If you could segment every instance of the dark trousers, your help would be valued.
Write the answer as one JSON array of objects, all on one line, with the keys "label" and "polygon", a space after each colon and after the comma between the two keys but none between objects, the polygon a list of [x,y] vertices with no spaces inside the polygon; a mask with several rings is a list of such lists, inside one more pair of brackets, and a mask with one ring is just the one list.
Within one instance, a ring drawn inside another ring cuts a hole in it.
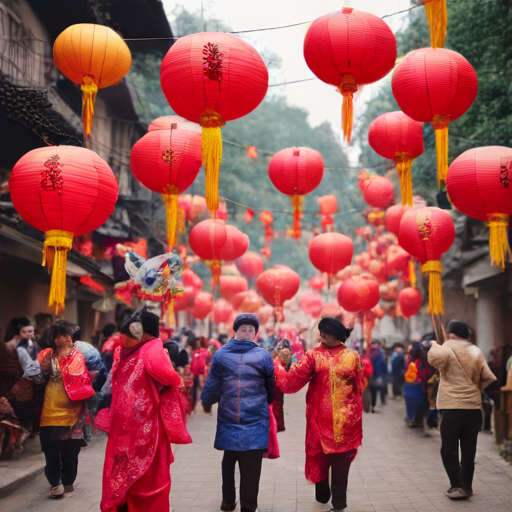
[{"label": "dark trousers", "polygon": [[[441,423],[440,430],[442,443],[441,452],[442,461],[450,481],[451,487],[461,487],[467,491],[472,491],[472,485],[474,470],[474,463],[476,451],[478,433],[481,429],[482,423],[482,413],[480,409],[451,409],[441,411]],[[460,445],[461,457],[459,462],[459,443]]]},{"label": "dark trousers", "polygon": [[370,389],[372,398],[372,409],[376,407],[378,393],[380,392],[380,397],[382,406],[383,405],[385,405],[387,390],[385,384],[381,385],[370,385]]},{"label": "dark trousers", "polygon": [[240,473],[240,503],[242,512],[254,512],[257,508],[257,501],[262,464],[263,453],[267,450],[259,450],[239,451],[225,450],[222,462],[222,477],[223,481],[222,490],[223,500],[227,505],[236,504],[235,479],[235,468],[236,462],[238,462]]},{"label": "dark trousers", "polygon": [[52,488],[62,483],[65,487],[73,484],[77,476],[78,458],[83,442],[81,439],[53,440],[45,439],[44,431],[45,427],[41,427],[41,448],[45,456],[46,465],[45,468],[45,475]]},{"label": "dark trousers", "polygon": [[347,490],[349,470],[356,450],[352,450],[347,452],[328,454],[325,455],[327,462],[331,468],[331,485],[329,485],[329,477],[315,484],[315,492],[317,501],[323,503],[327,503],[332,495],[332,507],[337,510],[344,510],[347,506]]}]

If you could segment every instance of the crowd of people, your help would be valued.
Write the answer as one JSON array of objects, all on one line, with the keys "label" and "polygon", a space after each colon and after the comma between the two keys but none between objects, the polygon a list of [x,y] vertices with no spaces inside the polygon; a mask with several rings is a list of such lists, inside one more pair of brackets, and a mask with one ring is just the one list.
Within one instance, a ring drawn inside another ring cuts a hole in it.
[{"label": "crowd of people", "polygon": [[187,327],[175,333],[163,326],[155,314],[145,310],[134,313],[118,327],[112,324],[105,326],[98,346],[83,341],[80,327],[66,320],[57,320],[37,339],[30,319],[13,318],[0,345],[0,449],[7,453],[20,452],[27,437],[38,435],[46,461],[45,474],[50,486],[49,498],[59,498],[73,493],[80,451],[91,439],[94,428],[108,432],[104,466],[101,510],[107,512],[169,511],[171,443],[184,444],[192,442],[185,423],[199,403],[207,415],[218,402],[215,448],[223,451],[221,511],[234,511],[236,506],[235,467],[238,462],[241,478],[239,499],[242,512],[256,512],[263,457],[276,458],[280,456],[278,433],[285,431],[284,394],[296,392],[308,385],[306,397],[306,478],[315,484],[315,499],[321,503],[332,501],[333,512],[346,508],[348,473],[363,439],[362,414],[382,412],[390,388],[394,399],[404,399],[407,426],[415,428],[438,428],[442,439],[441,457],[451,485],[446,494],[451,500],[471,497],[477,437],[482,425],[482,391],[496,379],[480,351],[471,341],[470,328],[456,319],[447,325],[448,340],[439,345],[433,332],[406,346],[396,343],[389,351],[376,340],[363,350],[359,344],[348,346],[350,331],[337,316],[325,316],[318,322],[315,346],[309,351],[300,329],[284,331],[269,327],[263,337],[257,316],[245,312],[235,319],[231,340],[225,333],[212,338],[197,335]]}]

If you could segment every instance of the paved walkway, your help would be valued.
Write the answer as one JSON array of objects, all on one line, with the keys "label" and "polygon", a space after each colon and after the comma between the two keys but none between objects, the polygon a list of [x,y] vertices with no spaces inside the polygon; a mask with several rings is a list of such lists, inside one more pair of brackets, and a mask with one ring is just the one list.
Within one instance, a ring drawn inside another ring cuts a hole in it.
[{"label": "paved walkway", "polygon": [[[366,414],[364,418],[364,446],[360,449],[350,474],[347,512],[430,511],[472,511],[497,512],[512,511],[512,466],[499,457],[491,435],[480,434],[474,486],[475,495],[470,501],[454,502],[443,496],[448,484],[439,456],[439,435],[435,431],[426,436],[417,430],[408,429],[403,421],[404,403],[391,401],[379,414]],[[304,472],[305,392],[285,397],[285,418],[287,430],[279,435],[282,458],[275,460],[264,460],[260,492],[260,512],[325,512],[330,506],[317,504],[314,499],[314,487],[304,479]],[[176,512],[217,512],[220,506],[220,463],[222,454],[212,448],[215,431],[215,417],[198,412],[188,426],[194,441],[193,445],[179,446],[175,451],[176,460],[171,469],[172,478],[171,507]],[[79,473],[74,497],[55,501],[46,498],[48,486],[44,476],[40,475],[11,495],[0,500],[1,512],[50,511],[82,512],[99,510],[103,454],[106,438],[100,435],[80,456]]]}]

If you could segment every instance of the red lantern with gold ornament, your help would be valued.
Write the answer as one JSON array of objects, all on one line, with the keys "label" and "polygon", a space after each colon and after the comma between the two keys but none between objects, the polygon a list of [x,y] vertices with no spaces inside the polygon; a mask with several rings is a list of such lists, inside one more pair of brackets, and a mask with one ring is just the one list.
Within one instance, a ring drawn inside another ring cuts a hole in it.
[{"label": "red lantern with gold ornament", "polygon": [[364,201],[374,208],[386,208],[393,199],[393,186],[390,180],[383,176],[376,176],[371,178],[367,184],[364,193]]},{"label": "red lantern with gold ornament", "polygon": [[400,227],[400,223],[403,215],[406,210],[403,205],[393,205],[386,210],[386,230],[398,236]]},{"label": "red lantern with gold ornament", "polygon": [[309,280],[309,287],[314,290],[317,291],[321,291],[325,288],[326,284],[324,279],[320,276],[315,276]]},{"label": "red lantern with gold ornament", "polygon": [[229,301],[237,294],[248,290],[248,286],[247,279],[241,276],[219,276],[219,283],[220,295],[224,298]]},{"label": "red lantern with gold ornament", "polygon": [[442,315],[444,311],[441,276],[443,269],[440,259],[443,253],[451,247],[455,237],[455,230],[452,218],[448,212],[435,207],[425,207],[412,209],[406,212],[402,218],[399,235],[399,244],[422,264],[421,271],[429,276],[429,308],[432,315]]},{"label": "red lantern with gold ornament", "polygon": [[512,148],[497,146],[471,148],[455,159],[450,166],[446,184],[448,194],[453,205],[462,213],[476,219],[487,222],[490,229],[489,241],[491,264],[505,268],[505,262],[512,257],[508,239],[509,217],[512,213],[512,187],[508,187],[512,179]]},{"label": "red lantern with gold ornament", "polygon": [[382,19],[372,14],[356,10],[351,7],[344,7],[340,10],[316,19],[308,30],[304,43],[304,57],[309,68],[321,80],[336,87],[343,96],[342,117],[342,125],[345,138],[350,144],[353,120],[353,96],[359,85],[371,84],[381,79],[392,70],[396,59],[396,41],[392,31]]},{"label": "red lantern with gold ornament", "polygon": [[218,188],[219,168],[222,156],[221,128],[226,122],[245,116],[256,108],[265,97],[268,87],[268,71],[261,57],[253,47],[239,38],[226,33],[210,32],[192,34],[179,38],[172,46],[162,61],[160,78],[162,89],[173,111],[190,121],[198,123],[203,127],[202,144],[202,157],[206,175],[206,199],[209,210],[214,214],[218,207]]},{"label": "red lantern with gold ornament", "polygon": [[342,308],[351,313],[356,313],[362,311],[368,311],[378,304],[379,300],[379,285],[377,281],[373,279],[369,279],[362,276],[355,276],[343,282],[338,290],[337,297],[338,302]]},{"label": "red lantern with gold ornament", "polygon": [[403,205],[413,206],[413,192],[411,170],[413,160],[422,154],[424,149],[422,124],[412,119],[400,111],[396,111],[383,114],[372,121],[369,128],[368,141],[373,150],[382,157],[394,160],[400,181],[402,201]]},{"label": "red lantern with gold ornament", "polygon": [[194,318],[199,320],[203,320],[210,314],[213,309],[214,301],[213,295],[207,292],[203,291],[198,291],[195,297],[194,301],[193,310],[193,314]]},{"label": "red lantern with gold ornament", "polygon": [[291,201],[293,208],[294,221],[293,224],[293,238],[299,238],[301,233],[300,220],[302,216],[302,204],[304,200],[303,196],[313,191],[320,183],[323,177],[324,165],[322,156],[318,151],[304,147],[293,147],[284,149],[276,153],[271,159],[268,170],[270,180],[277,189],[282,193],[291,196]]},{"label": "red lantern with gold ornament", "polygon": [[408,287],[401,290],[398,296],[398,300],[402,313],[405,318],[408,318],[415,315],[420,311],[422,304],[423,299],[421,294],[416,288]]},{"label": "red lantern with gold ornament", "polygon": [[73,237],[83,235],[100,227],[108,218],[114,210],[119,188],[113,172],[106,162],[94,152],[84,148],[71,146],[37,148],[24,155],[14,166],[9,179],[9,190],[14,207],[28,224],[45,233],[45,239],[43,251],[43,265],[47,266],[51,276],[49,306],[55,305],[56,312],[65,305],[67,252],[72,248]]},{"label": "red lantern with gold ornament", "polygon": [[409,53],[394,70],[392,78],[392,87],[394,96],[399,106],[407,116],[419,122],[432,122],[436,138],[438,183],[440,188],[446,180],[448,168],[448,127],[449,123],[461,117],[471,106],[477,94],[478,84],[476,73],[470,63],[461,55],[456,52],[442,48],[422,48]]},{"label": "red lantern with gold ornament", "polygon": [[309,258],[314,267],[322,272],[326,272],[330,278],[347,266],[350,265],[353,255],[354,248],[351,239],[340,233],[324,233],[315,237],[310,241],[309,248]]},{"label": "red lantern with gold ornament", "polygon": [[263,258],[257,253],[252,251],[248,251],[242,256],[236,262],[238,270],[250,281],[251,281],[263,272],[264,268]]}]

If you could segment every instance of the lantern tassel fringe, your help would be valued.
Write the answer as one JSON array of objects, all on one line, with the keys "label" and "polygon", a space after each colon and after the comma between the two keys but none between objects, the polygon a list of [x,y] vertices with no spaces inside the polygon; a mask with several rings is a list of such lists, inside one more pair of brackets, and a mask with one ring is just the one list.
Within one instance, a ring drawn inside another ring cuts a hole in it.
[{"label": "lantern tassel fringe", "polygon": [[45,233],[46,238],[44,243],[42,265],[47,267],[51,277],[50,291],[48,305],[51,306],[55,305],[55,314],[57,315],[60,307],[65,307],[67,253],[72,247],[73,237],[73,233],[59,230],[50,230]]},{"label": "lantern tassel fringe", "polygon": [[512,253],[509,245],[507,228],[509,224],[509,215],[505,214],[495,214],[491,216],[490,215],[487,224],[490,229],[489,241],[491,265],[496,266],[500,266],[504,269],[507,258],[510,262],[512,258]]},{"label": "lantern tassel fringe", "polygon": [[93,82],[93,77],[89,75],[85,75],[81,86],[82,94],[82,118],[84,139],[87,139],[91,135],[92,124],[94,113],[94,106],[98,89],[97,84]]},{"label": "lantern tassel fringe", "polygon": [[400,155],[396,160],[396,164],[397,170],[399,176],[401,192],[402,204],[404,206],[413,206],[413,192],[411,171],[412,167],[413,160],[405,156]]},{"label": "lantern tassel fringe", "polygon": [[409,259],[409,278],[410,284],[412,288],[416,288],[416,278],[415,267],[413,259]]},{"label": "lantern tassel fringe", "polygon": [[440,315],[444,314],[444,302],[442,290],[442,281],[441,276],[443,269],[441,262],[437,260],[429,261],[422,265],[421,270],[424,274],[428,273],[429,279],[429,308],[431,315]]},{"label": "lantern tassel fringe", "polygon": [[425,3],[425,7],[430,30],[432,48],[444,48],[447,29],[447,11],[446,0],[427,0]]},{"label": "lantern tassel fringe", "polygon": [[304,196],[296,194],[291,196],[291,203],[293,207],[293,218],[294,216],[292,235],[294,239],[299,239],[301,235],[301,227],[302,209],[302,205],[304,201]]},{"label": "lantern tassel fringe", "polygon": [[167,194],[163,194],[163,199],[166,207],[167,227],[167,238],[168,250],[172,250],[172,248],[176,246],[176,237],[178,218],[178,198],[179,200],[178,189],[174,186],[170,186]]},{"label": "lantern tassel fringe", "polygon": [[354,76],[350,73],[343,73],[341,84],[337,90],[343,95],[342,110],[342,128],[345,140],[350,145],[353,123],[353,96],[356,91],[357,93],[357,84]]},{"label": "lantern tassel fringe", "polygon": [[438,185],[440,189],[446,181],[448,170],[449,153],[448,150],[448,132],[449,116],[441,115],[435,115],[432,122],[432,125],[435,131],[436,144],[437,162]]}]

